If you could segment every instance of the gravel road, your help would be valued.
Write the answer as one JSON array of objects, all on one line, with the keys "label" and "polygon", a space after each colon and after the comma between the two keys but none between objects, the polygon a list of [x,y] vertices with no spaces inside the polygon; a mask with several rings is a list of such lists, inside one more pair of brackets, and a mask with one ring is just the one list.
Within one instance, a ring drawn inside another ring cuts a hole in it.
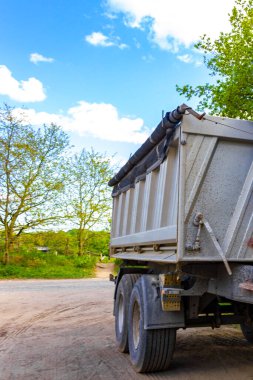
[{"label": "gravel road", "polygon": [[110,380],[149,379],[190,380],[200,379],[207,380],[253,380],[253,347],[246,342],[239,330],[226,327],[214,331],[208,328],[183,330],[178,332],[177,344],[173,363],[170,370],[166,372],[147,375],[136,374],[130,364],[128,355],[117,352],[114,342],[114,323],[112,313],[112,303],[114,284],[102,279],[90,280],[54,280],[0,281],[0,380],[14,380],[18,379],[31,380],[89,380],[106,379]]}]

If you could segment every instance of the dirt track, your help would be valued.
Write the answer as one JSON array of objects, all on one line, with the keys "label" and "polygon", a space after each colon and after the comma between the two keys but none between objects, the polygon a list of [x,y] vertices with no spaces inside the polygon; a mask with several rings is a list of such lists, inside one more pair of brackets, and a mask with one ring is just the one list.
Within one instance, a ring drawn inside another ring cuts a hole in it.
[{"label": "dirt track", "polygon": [[253,380],[253,348],[243,338],[239,330],[231,328],[224,328],[213,331],[209,329],[191,329],[184,331],[179,331],[176,350],[172,367],[168,372],[146,375],[136,374],[130,364],[128,355],[118,353],[114,344],[114,323],[112,315],[112,299],[114,284],[102,279],[92,280],[32,281],[0,281],[0,302],[1,306],[0,323],[0,380],[14,380],[18,379],[31,380],[81,380],[114,379],[127,380],[132,379],[209,380],[213,379],[232,380]]}]

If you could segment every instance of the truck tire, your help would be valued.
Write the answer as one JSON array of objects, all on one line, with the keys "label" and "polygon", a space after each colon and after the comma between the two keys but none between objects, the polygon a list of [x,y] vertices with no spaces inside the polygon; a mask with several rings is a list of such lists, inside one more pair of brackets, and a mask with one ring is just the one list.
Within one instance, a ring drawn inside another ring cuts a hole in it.
[{"label": "truck tire", "polygon": [[253,328],[252,326],[245,323],[241,323],[240,328],[241,326],[241,330],[245,338],[248,342],[253,344]]},{"label": "truck tire", "polygon": [[174,351],[176,339],[176,328],[166,329],[162,329],[144,330],[144,307],[142,287],[139,280],[135,285],[132,292],[130,301],[129,310],[128,334],[130,358],[136,372],[150,372],[167,370],[171,362]]},{"label": "truck tire", "polygon": [[128,344],[128,311],[131,293],[135,283],[141,275],[139,274],[125,274],[120,281],[117,291],[115,303],[115,327],[116,343],[119,351],[125,353],[129,353]]}]

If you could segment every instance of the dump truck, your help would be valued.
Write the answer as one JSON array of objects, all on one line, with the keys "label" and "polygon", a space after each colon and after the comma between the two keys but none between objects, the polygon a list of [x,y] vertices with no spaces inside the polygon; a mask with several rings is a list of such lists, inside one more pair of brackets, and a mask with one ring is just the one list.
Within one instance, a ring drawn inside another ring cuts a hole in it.
[{"label": "dump truck", "polygon": [[171,362],[176,342],[177,329],[207,326],[214,328],[229,324],[239,324],[246,340],[253,344],[253,134],[253,122],[199,114],[189,107],[183,104],[171,112],[167,112],[151,135],[129,160],[109,182],[112,187],[113,207],[110,253],[113,258],[121,259],[120,269],[115,279],[114,308],[116,344],[120,352],[129,352],[131,362],[137,372],[149,372],[167,370]]}]

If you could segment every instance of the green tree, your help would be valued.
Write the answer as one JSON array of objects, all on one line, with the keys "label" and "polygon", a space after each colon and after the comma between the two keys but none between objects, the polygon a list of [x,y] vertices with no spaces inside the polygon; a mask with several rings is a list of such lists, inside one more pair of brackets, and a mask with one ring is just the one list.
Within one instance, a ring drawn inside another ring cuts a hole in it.
[{"label": "green tree", "polygon": [[207,67],[210,71],[210,75],[217,80],[212,84],[208,83],[194,88],[188,84],[182,87],[177,86],[177,90],[180,94],[185,96],[188,100],[195,96],[201,99],[198,106],[198,110],[208,109],[214,114],[235,118],[237,117],[252,120],[253,118],[253,11],[253,0],[237,0],[236,5],[232,10],[230,17],[231,31],[227,33],[220,33],[219,39],[212,41],[205,34],[195,46],[199,50],[204,52],[204,61]]},{"label": "green tree", "polygon": [[50,253],[56,253],[63,255],[72,255],[77,252],[76,245],[76,239],[67,232],[61,230],[57,231],[50,230],[46,231],[42,231],[31,234],[33,235],[33,246],[44,246],[49,248]]},{"label": "green tree", "polygon": [[3,228],[4,232],[4,262],[7,263],[9,258],[9,254],[17,238],[23,231],[45,225],[54,223],[58,216],[58,194],[63,188],[63,172],[61,168],[62,155],[68,145],[68,137],[59,127],[53,124],[35,130],[31,125],[26,125],[23,120],[15,116],[12,108],[6,106],[0,109],[0,229]]},{"label": "green tree", "polygon": [[109,250],[110,232],[108,231],[90,231],[89,233],[89,237],[87,243],[87,251],[98,254],[96,255],[105,257],[104,256],[108,257],[109,255]]},{"label": "green tree", "polygon": [[92,151],[82,150],[80,154],[76,154],[70,161],[68,165],[68,191],[65,199],[68,217],[73,224],[77,226],[78,232],[77,236],[78,242],[78,255],[83,255],[85,249],[85,245],[89,236],[89,231],[95,228],[103,229],[108,227],[109,221],[111,214],[111,194],[107,184],[109,180],[113,175],[113,171],[111,167],[110,160],[103,154]]}]

